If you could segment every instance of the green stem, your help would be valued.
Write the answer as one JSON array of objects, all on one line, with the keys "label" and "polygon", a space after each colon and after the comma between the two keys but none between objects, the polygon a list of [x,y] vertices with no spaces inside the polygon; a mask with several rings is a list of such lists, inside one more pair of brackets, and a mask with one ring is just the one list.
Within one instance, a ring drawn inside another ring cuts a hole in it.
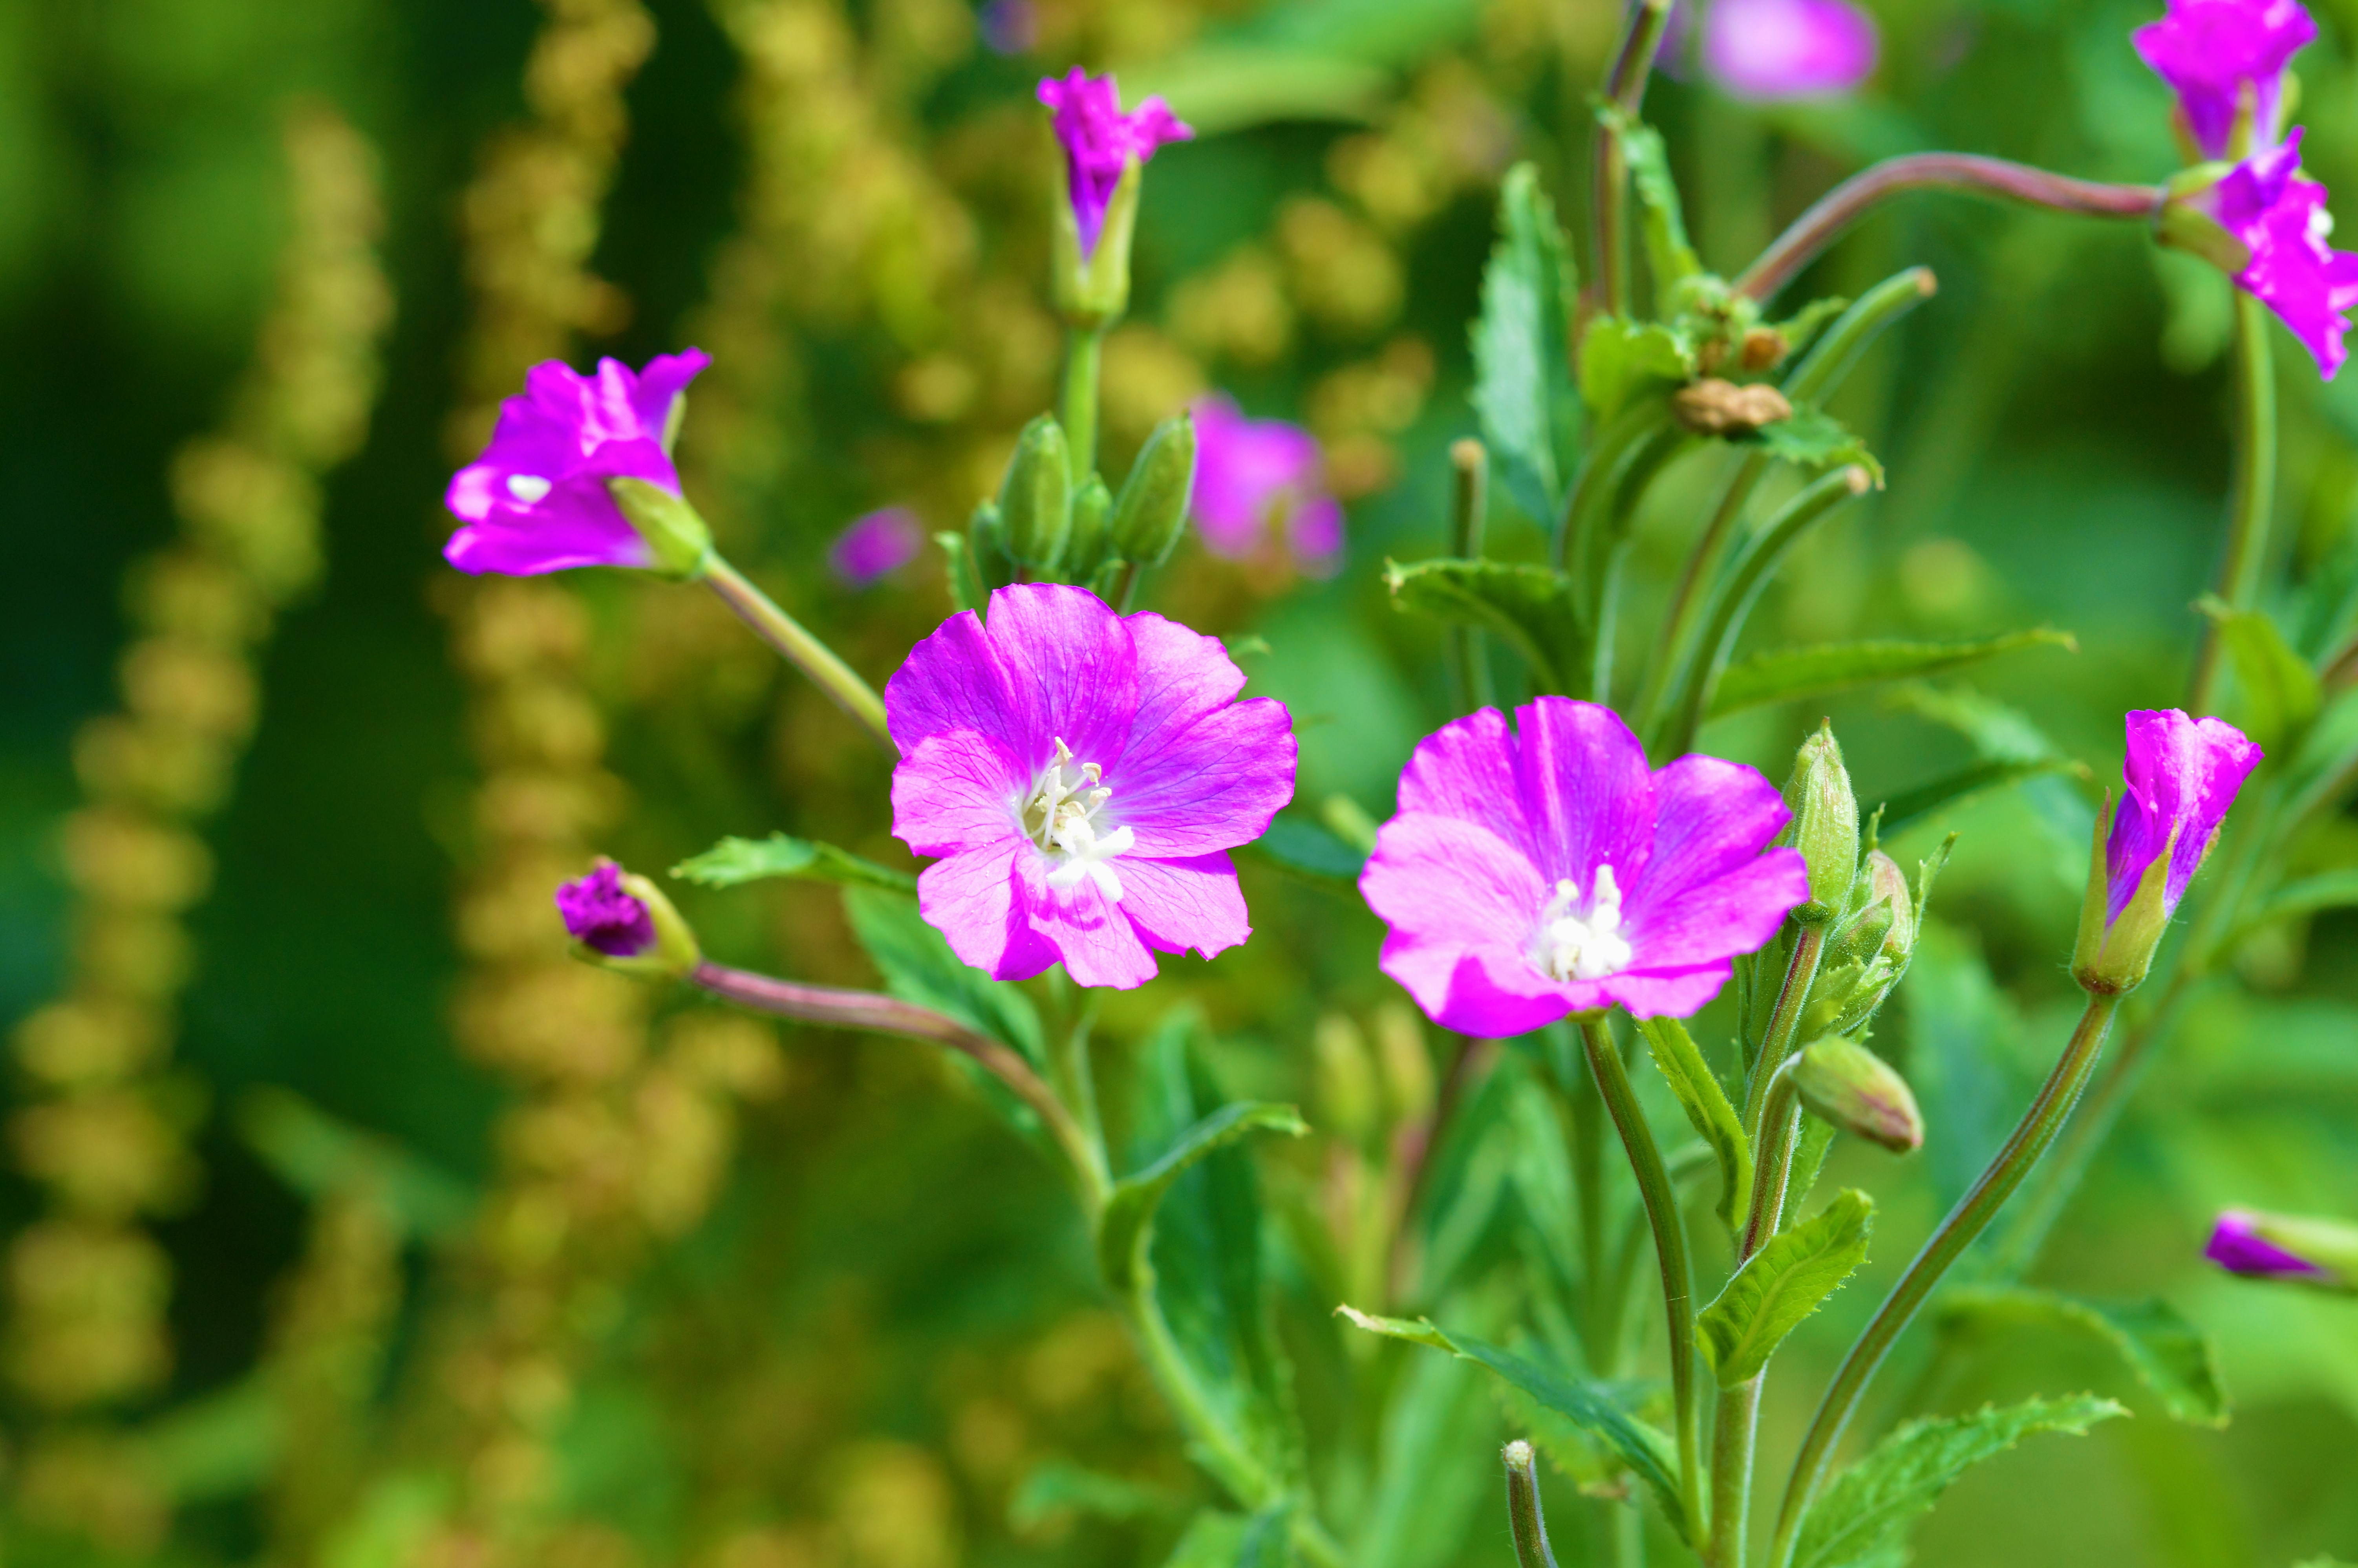
[{"label": "green stem", "polygon": [[1794,1045],[1793,1038],[1821,962],[1827,927],[1795,924],[1791,955],[1776,1000],[1748,1075],[1744,1122],[1746,1135],[1758,1151],[1761,1143],[1765,1108],[1772,1087]]},{"label": "green stem", "polygon": [[1810,529],[1842,504],[1865,493],[1872,482],[1866,470],[1852,466],[1826,475],[1799,493],[1745,543],[1713,599],[1703,633],[1674,690],[1663,753],[1675,756],[1690,750],[1724,668],[1752,605],[1787,554]]},{"label": "green stem", "polygon": [[1692,1280],[1683,1222],[1674,1187],[1634,1093],[1606,1015],[1584,1016],[1579,1024],[1589,1064],[1602,1098],[1629,1158],[1654,1239],[1662,1282],[1681,1473],[1682,1507],[1691,1538],[1702,1535],[1699,1498],[1700,1461],[1695,1392]]},{"label": "green stem", "polygon": [[[1595,299],[1609,314],[1627,315],[1629,308],[1625,214],[1628,178],[1626,154],[1618,133],[1609,122],[1598,124],[1594,134],[1591,202],[1591,264]],[[1671,7],[1670,0],[1636,0],[1602,92],[1605,98],[1630,114],[1638,112],[1665,29]]]},{"label": "green stem", "polygon": [[1582,1282],[1586,1300],[1584,1326],[1589,1368],[1595,1377],[1607,1379],[1619,1375],[1619,1312],[1614,1298],[1615,1280],[1607,1266],[1608,1242],[1602,1152],[1603,1106],[1593,1075],[1574,1063],[1563,1075],[1574,1196],[1581,1227]]},{"label": "green stem", "polygon": [[[2266,314],[2256,297],[2239,288],[2234,291],[2234,462],[2226,543],[2216,593],[2234,611],[2252,605],[2267,554],[2274,498],[2277,433],[2275,393]],[[2188,710],[2199,715],[2212,711],[2222,664],[2221,626],[2207,617],[2188,698]]]},{"label": "green stem", "polygon": [[2053,1142],[2088,1084],[2121,998],[2093,994],[2051,1074],[2001,1150],[1924,1245],[1847,1356],[1829,1388],[1801,1444],[1781,1504],[1771,1562],[1778,1568],[1789,1568],[1804,1513],[1822,1483],[1838,1443],[1868,1384],[1893,1344],[1950,1268],[1977,1238]]},{"label": "green stem", "polygon": [[1072,1019],[1065,1003],[1067,988],[1061,968],[1051,972],[1050,988],[1056,1002],[1053,1023],[1046,1039],[1049,1084],[1072,1114],[1088,1151],[1096,1179],[1109,1187],[1111,1180],[1089,1053],[1090,1017]]},{"label": "green stem", "polygon": [[1518,1441],[1508,1444],[1501,1454],[1506,1474],[1510,1530],[1519,1568],[1556,1568],[1556,1562],[1547,1541],[1544,1519],[1537,1487],[1533,1451],[1529,1442]]},{"label": "green stem", "polygon": [[1104,329],[1075,326],[1067,328],[1066,352],[1060,416],[1068,445],[1072,481],[1077,488],[1095,470],[1100,372]]},{"label": "green stem", "polygon": [[[1454,444],[1450,451],[1454,474],[1451,551],[1458,559],[1477,560],[1483,557],[1487,501],[1487,452],[1480,442],[1467,438]],[[1453,699],[1457,713],[1464,714],[1491,705],[1494,699],[1486,634],[1477,627],[1455,625],[1446,632]]]},{"label": "green stem", "polygon": [[884,704],[874,689],[827,645],[769,598],[721,557],[709,555],[699,575],[721,600],[765,642],[820,687],[845,712],[862,725],[889,755],[899,755],[889,731]]},{"label": "green stem", "polygon": [[2153,220],[2165,196],[2161,188],[2096,183],[2075,179],[2006,160],[1954,153],[1925,153],[1889,158],[1844,181],[1801,215],[1733,284],[1736,292],[1760,301],[1771,297],[1858,218],[1887,198],[1906,191],[1937,189],[1978,194],[2062,212],[2141,221]]}]

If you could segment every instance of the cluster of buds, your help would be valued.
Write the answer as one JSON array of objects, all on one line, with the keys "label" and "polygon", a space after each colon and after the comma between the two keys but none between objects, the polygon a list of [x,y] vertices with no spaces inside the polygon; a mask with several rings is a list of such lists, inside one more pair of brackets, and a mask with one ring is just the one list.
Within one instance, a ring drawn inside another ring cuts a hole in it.
[{"label": "cluster of buds", "polygon": [[1109,600],[1125,577],[1135,568],[1159,566],[1169,557],[1185,526],[1195,472],[1197,441],[1193,417],[1184,413],[1158,426],[1138,455],[1118,494],[1093,472],[1076,478],[1074,455],[1062,426],[1050,415],[1033,419],[1020,437],[996,499],[977,506],[964,544],[977,577],[977,600],[1012,581],[1061,581],[1085,585]]}]

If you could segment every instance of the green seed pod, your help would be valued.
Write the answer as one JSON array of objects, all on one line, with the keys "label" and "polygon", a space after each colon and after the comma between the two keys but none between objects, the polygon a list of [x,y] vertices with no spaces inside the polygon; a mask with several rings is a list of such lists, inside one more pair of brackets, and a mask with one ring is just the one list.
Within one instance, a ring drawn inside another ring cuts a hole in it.
[{"label": "green seed pod", "polygon": [[1091,474],[1082,485],[1073,500],[1071,531],[1064,550],[1061,576],[1067,580],[1087,583],[1104,554],[1113,501],[1109,492],[1100,477]]},{"label": "green seed pod", "polygon": [[1791,913],[1801,925],[1823,927],[1832,923],[1844,909],[1857,871],[1860,835],[1858,809],[1839,747],[1828,723],[1801,746],[1783,799],[1793,818],[1780,842],[1799,848],[1807,862],[1810,899]]},{"label": "green seed pod", "polygon": [[1007,555],[1039,576],[1053,572],[1062,559],[1071,527],[1072,485],[1068,445],[1063,429],[1052,416],[1042,415],[1027,425],[1020,437],[1004,478],[998,503]]},{"label": "green seed pod", "polygon": [[1793,1084],[1804,1105],[1822,1119],[1897,1152],[1910,1152],[1920,1147],[1924,1131],[1921,1115],[1908,1085],[1894,1069],[1868,1049],[1838,1036],[1816,1040],[1801,1052],[1801,1060],[1793,1068]]},{"label": "green seed pod", "polygon": [[1113,546],[1126,559],[1156,568],[1167,560],[1184,528],[1195,472],[1197,442],[1191,416],[1184,414],[1159,425],[1138,456],[1114,505],[1110,529]]}]

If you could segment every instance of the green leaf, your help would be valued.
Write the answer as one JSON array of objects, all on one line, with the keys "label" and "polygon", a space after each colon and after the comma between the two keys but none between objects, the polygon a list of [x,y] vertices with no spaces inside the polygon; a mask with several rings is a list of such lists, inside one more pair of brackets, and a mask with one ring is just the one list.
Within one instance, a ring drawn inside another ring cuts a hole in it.
[{"label": "green leaf", "polygon": [[1720,1167],[1721,1189],[1715,1213],[1733,1232],[1748,1208],[1754,1165],[1740,1118],[1682,1022],[1675,1018],[1662,1017],[1639,1022],[1655,1064],[1698,1135],[1711,1147]]},{"label": "green leaf", "polygon": [[1163,1568],[1239,1568],[1242,1549],[1254,1520],[1223,1509],[1206,1509],[1198,1510],[1165,1561]]},{"label": "green leaf", "polygon": [[1880,804],[1880,832],[1887,838],[1896,838],[1903,831],[1945,809],[1981,794],[2028,780],[2058,775],[2077,776],[2085,773],[2084,766],[2063,757],[2025,761],[1983,762],[1888,796]]},{"label": "green leaf", "polygon": [[1592,419],[1601,426],[1626,408],[1650,384],[1684,383],[1696,373],[1694,352],[1682,336],[1668,327],[1602,315],[1589,323],[1579,343],[1579,387]]},{"label": "green leaf", "polygon": [[1598,107],[1598,119],[1620,132],[1623,152],[1639,206],[1640,225],[1658,296],[1667,296],[1677,285],[1704,272],[1703,265],[1687,235],[1678,188],[1671,169],[1664,142],[1658,131],[1609,102]]},{"label": "green leaf", "polygon": [[1798,406],[1791,416],[1759,427],[1756,432],[1736,438],[1736,444],[1757,446],[1768,456],[1814,471],[1853,465],[1866,468],[1879,489],[1885,478],[1880,464],[1861,438],[1822,410]]},{"label": "green leaf", "polygon": [[1857,687],[1892,679],[1926,676],[2026,647],[2050,645],[2078,652],[2073,635],[2049,628],[2036,628],[1978,640],[1942,643],[1878,640],[1775,650],[1757,654],[1728,666],[1715,689],[1710,717],[1716,718],[1746,708]]},{"label": "green leaf", "polygon": [[176,1504],[250,1495],[269,1479],[281,1458],[287,1422],[283,1399],[268,1379],[256,1375],[178,1404],[139,1427],[129,1440],[129,1453],[140,1474]]},{"label": "green leaf", "polygon": [[1570,247],[1532,164],[1523,163],[1509,170],[1502,185],[1498,214],[1499,237],[1483,278],[1481,311],[1470,332],[1476,379],[1472,395],[1484,437],[1510,498],[1535,521],[1551,528],[1561,514],[1580,439],[1580,397],[1571,369],[1571,325],[1575,312],[1576,287]]},{"label": "green leaf", "polygon": [[2277,921],[2339,908],[2358,906],[2358,871],[2347,870],[2322,873],[2284,884],[2266,898],[2244,919],[2243,929],[2249,930]]},{"label": "green leaf", "polygon": [[1667,1516],[1683,1535],[1684,1522],[1676,1476],[1676,1455],[1670,1437],[1628,1411],[1614,1390],[1601,1383],[1566,1377],[1512,1353],[1476,1340],[1452,1336],[1423,1318],[1412,1321],[1367,1314],[1345,1304],[1336,1311],[1357,1327],[1379,1335],[1433,1347],[1481,1364],[1550,1409],[1602,1437],[1654,1491]]},{"label": "green leaf", "polygon": [[1150,1166],[1116,1183],[1100,1220],[1098,1241],[1100,1268],[1110,1287],[1119,1292],[1130,1289],[1133,1271],[1150,1239],[1155,1211],[1176,1180],[1211,1152],[1232,1144],[1254,1130],[1280,1131],[1299,1138],[1310,1130],[1294,1107],[1267,1102],[1237,1102],[1223,1107],[1183,1131],[1174,1145]]},{"label": "green leaf", "polygon": [[1177,1515],[1184,1507],[1184,1498],[1165,1487],[1094,1471],[1061,1459],[1050,1459],[1033,1467],[1020,1485],[1008,1508],[1009,1523],[1019,1531],[1030,1532],[1057,1515],[1076,1513],[1120,1521]]},{"label": "green leaf", "polygon": [[1268,830],[1249,847],[1282,867],[1315,879],[1349,883],[1357,881],[1368,856],[1320,824],[1293,812],[1280,812],[1271,821]]},{"label": "green leaf", "polygon": [[2051,1430],[2081,1434],[2096,1422],[2129,1413],[2116,1402],[2086,1394],[2056,1400],[2034,1400],[2003,1409],[1988,1408],[1966,1416],[1914,1422],[1899,1429],[1835,1480],[1806,1514],[1798,1540],[1792,1568],[1845,1568],[1883,1559],[1904,1548],[1907,1525],[1930,1508],[1955,1477],[1973,1465],[2009,1448],[2026,1436]]},{"label": "green leaf", "polygon": [[771,878],[788,878],[914,892],[915,877],[877,864],[830,845],[775,833],[762,841],[731,837],[672,868],[671,875],[710,887],[724,888]]},{"label": "green leaf", "polygon": [[1758,1374],[1783,1339],[1840,1286],[1866,1257],[1874,1205],[1863,1192],[1845,1188],[1823,1212],[1771,1238],[1736,1273],[1696,1321],[1696,1345],[1724,1388],[1733,1389]]},{"label": "green leaf", "polygon": [[2079,1329],[2109,1342],[2173,1419],[2191,1424],[2220,1428],[2228,1422],[2228,1403],[2218,1376],[2212,1347],[2203,1332],[2158,1298],[2130,1303],[2104,1303],[2033,1288],[1991,1286],[1953,1288],[1943,1296],[1944,1315],[1951,1321],[1976,1325],[2046,1323]]},{"label": "green leaf", "polygon": [[1414,1357],[1385,1399],[1375,1472],[1363,1506],[1350,1511],[1346,1559],[1355,1568],[1441,1568],[1458,1560],[1467,1539],[1491,1499],[1489,1467],[1463,1462],[1496,1442],[1498,1416],[1493,1379],[1476,1367],[1452,1357]]},{"label": "green leaf", "polygon": [[2234,611],[2215,596],[2206,595],[2197,606],[2216,623],[2219,634],[2234,667],[2245,730],[2266,752],[2275,752],[2298,737],[2320,711],[2323,688],[2316,670],[2293,650],[2272,618],[2259,611]]},{"label": "green leaf", "polygon": [[1574,603],[1572,581],[1563,574],[1543,567],[1484,560],[1443,559],[1406,565],[1387,561],[1386,582],[1397,608],[1420,612],[1447,622],[1482,627],[1509,643],[1530,665],[1536,691],[1567,693],[1587,665],[1589,638]]},{"label": "green leaf", "polygon": [[[1035,1065],[1044,1061],[1043,1037],[1037,1011],[1030,999],[1013,984],[992,980],[957,959],[939,933],[924,921],[914,903],[899,893],[854,885],[844,894],[844,906],[857,939],[882,973],[888,994],[939,1011],[1011,1046]],[[999,1080],[978,1071],[976,1079],[989,1087]],[[967,1062],[963,1054],[951,1053],[951,1061]]]},{"label": "green leaf", "polygon": [[258,1086],[239,1098],[235,1123],[247,1144],[286,1185],[315,1202],[343,1193],[366,1192],[381,1204],[389,1218],[411,1235],[437,1240],[452,1240],[467,1230],[478,1206],[478,1195],[467,1182],[444,1172],[391,1140],[345,1123],[287,1089]]}]

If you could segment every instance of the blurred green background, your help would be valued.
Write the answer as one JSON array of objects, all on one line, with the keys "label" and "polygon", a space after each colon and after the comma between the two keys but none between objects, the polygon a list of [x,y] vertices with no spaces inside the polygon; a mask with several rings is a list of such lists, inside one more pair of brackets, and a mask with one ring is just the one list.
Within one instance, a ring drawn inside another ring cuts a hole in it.
[{"label": "blurred green background", "polygon": [[[8,1551],[30,1561],[487,1561],[506,1549],[434,1535],[438,1339],[472,1291],[462,1217],[512,1166],[529,1078],[454,1044],[453,1005],[473,957],[453,933],[453,903],[483,834],[469,802],[480,781],[438,494],[479,403],[467,344],[481,330],[461,199],[501,129],[546,111],[525,94],[525,60],[548,14],[521,0],[16,0],[0,9],[0,1020],[17,1020],[65,986],[73,928],[59,824],[81,801],[73,736],[116,704],[127,570],[173,535],[168,474],[180,444],[219,424],[254,351],[290,225],[281,126],[303,95],[334,103],[380,150],[394,325],[365,446],[327,479],[323,574],[259,655],[262,717],[232,796],[201,828],[216,859],[170,1066],[146,1081],[183,1112],[202,1182],[154,1220],[171,1265],[168,1378],[63,1416],[11,1394]],[[1489,244],[1497,177],[1518,157],[1579,210],[1584,160],[1566,143],[1617,25],[1606,0],[1042,0],[1028,50],[1001,53],[957,0],[661,1],[590,268],[610,284],[569,352],[576,365],[698,343],[749,374],[728,394],[735,422],[689,469],[741,560],[878,680],[948,608],[938,556],[854,593],[831,582],[823,553],[854,515],[912,504],[930,528],[962,524],[1056,368],[1044,308],[1049,148],[1032,81],[1077,60],[1162,91],[1207,134],[1153,164],[1130,320],[1109,350],[1109,437],[1117,472],[1152,422],[1209,386],[1312,426],[1350,509],[1348,564],[1314,583],[1184,549],[1149,602],[1231,638],[1258,633],[1253,687],[1292,705],[1302,741],[1302,798],[1347,795],[1379,817],[1413,741],[1447,716],[1433,629],[1394,613],[1379,575],[1436,550],[1447,445],[1472,431],[1466,330]],[[906,1042],[786,1032],[772,1093],[747,1097],[709,1196],[606,1261],[543,1413],[516,1419],[543,1459],[533,1552],[571,1563],[694,1562],[725,1568],[944,1568],[959,1562],[1156,1563],[1202,1486],[1097,1295],[1077,1224],[1051,1175],[982,1106]],[[2124,708],[2178,701],[2212,568],[2226,479],[2223,281],[2134,232],[1921,196],[1866,223],[1803,280],[1852,295],[1904,265],[1932,267],[1942,291],[1875,351],[1835,410],[1869,438],[1891,470],[1887,489],[1810,545],[1755,619],[1756,640],[1961,634],[2050,623],[2078,650],[2031,649],[1976,674],[1987,697],[2108,776]],[[2201,1239],[2224,1204],[2358,1213],[2358,973],[2348,916],[2277,931],[2205,992],[2163,1054],[2048,1255],[2045,1277],[2121,1297],[2161,1294],[2212,1333],[2234,1400],[2223,1430],[2171,1424],[2098,1346],[2024,1329],[1983,1347],[1929,1398],[1942,1407],[2092,1387],[2138,1411],[2081,1440],[2050,1439],[1969,1476],[1918,1538],[1925,1563],[2285,1564],[2321,1552],[2358,1558],[2358,1310],[2207,1274]],[[1893,152],[1937,146],[2149,182],[2175,167],[2165,94],[2126,48],[2147,7],[2107,0],[1875,0],[1883,60],[1854,97],[1812,105],[1738,105],[1690,70],[1659,82],[1649,115],[1664,129],[1709,264],[1729,271],[1841,174]],[[1832,1178],[1883,1201],[1869,1279],[1796,1338],[1765,1428],[1781,1454],[1809,1412],[1805,1396],[1945,1202],[1963,1186],[2066,1033],[2086,799],[2050,779],[1948,813],[1897,848],[1963,833],[1937,921],[1877,1039],[1898,1042],[1931,1126],[1922,1154],[1903,1165],[1845,1145]],[[581,685],[628,804],[592,846],[650,871],[725,834],[778,827],[893,861],[882,768],[687,589],[581,582],[590,639]],[[1287,1217],[1273,1231],[1283,1336],[1327,1470],[1315,1478],[1383,1568],[1503,1563],[1493,1448],[1525,1415],[1466,1370],[1341,1342],[1328,1322],[1347,1140],[1271,1151],[1261,1174]],[[303,1456],[279,1451],[223,1394],[247,1390],[324,1192],[254,1132],[275,1088],[400,1151],[401,1168],[449,1201],[373,1288],[386,1311],[347,1417],[359,1454],[330,1514],[298,1537],[269,1499]],[[1254,943],[1209,964],[1166,960],[1165,980],[1109,1000],[1102,1069],[1116,1082],[1180,996],[1206,1014],[1223,1088],[1299,1101],[1323,1128],[1353,1050],[1451,1060],[1373,968],[1379,930],[1348,889],[1246,866]],[[2331,553],[2358,503],[2358,388],[2326,388],[2279,338],[2286,465],[2277,536],[2296,568]],[[840,984],[871,980],[829,889],[796,886],[682,898],[719,956]],[[1870,804],[1971,760],[1937,693],[1866,696],[1831,712]],[[2322,38],[2303,58],[2309,167],[2331,185],[2358,180],[2358,4],[2321,3]],[[105,1449],[172,1505],[168,1528],[92,1484],[29,1487],[43,1433],[173,1433],[205,1462]],[[1511,1317],[1513,1259],[1543,1200],[1495,1177],[1485,1211],[1412,1220],[1432,1238],[1471,1235],[1457,1290]],[[1705,503],[1706,470],[1673,473],[1644,524],[1639,590],[1660,596]],[[1713,727],[1704,747],[1781,775],[1815,711],[1758,710]],[[1538,532],[1499,503],[1490,523],[1498,553],[1536,557]],[[44,1199],[12,1173],[0,1220],[28,1223]]]}]

